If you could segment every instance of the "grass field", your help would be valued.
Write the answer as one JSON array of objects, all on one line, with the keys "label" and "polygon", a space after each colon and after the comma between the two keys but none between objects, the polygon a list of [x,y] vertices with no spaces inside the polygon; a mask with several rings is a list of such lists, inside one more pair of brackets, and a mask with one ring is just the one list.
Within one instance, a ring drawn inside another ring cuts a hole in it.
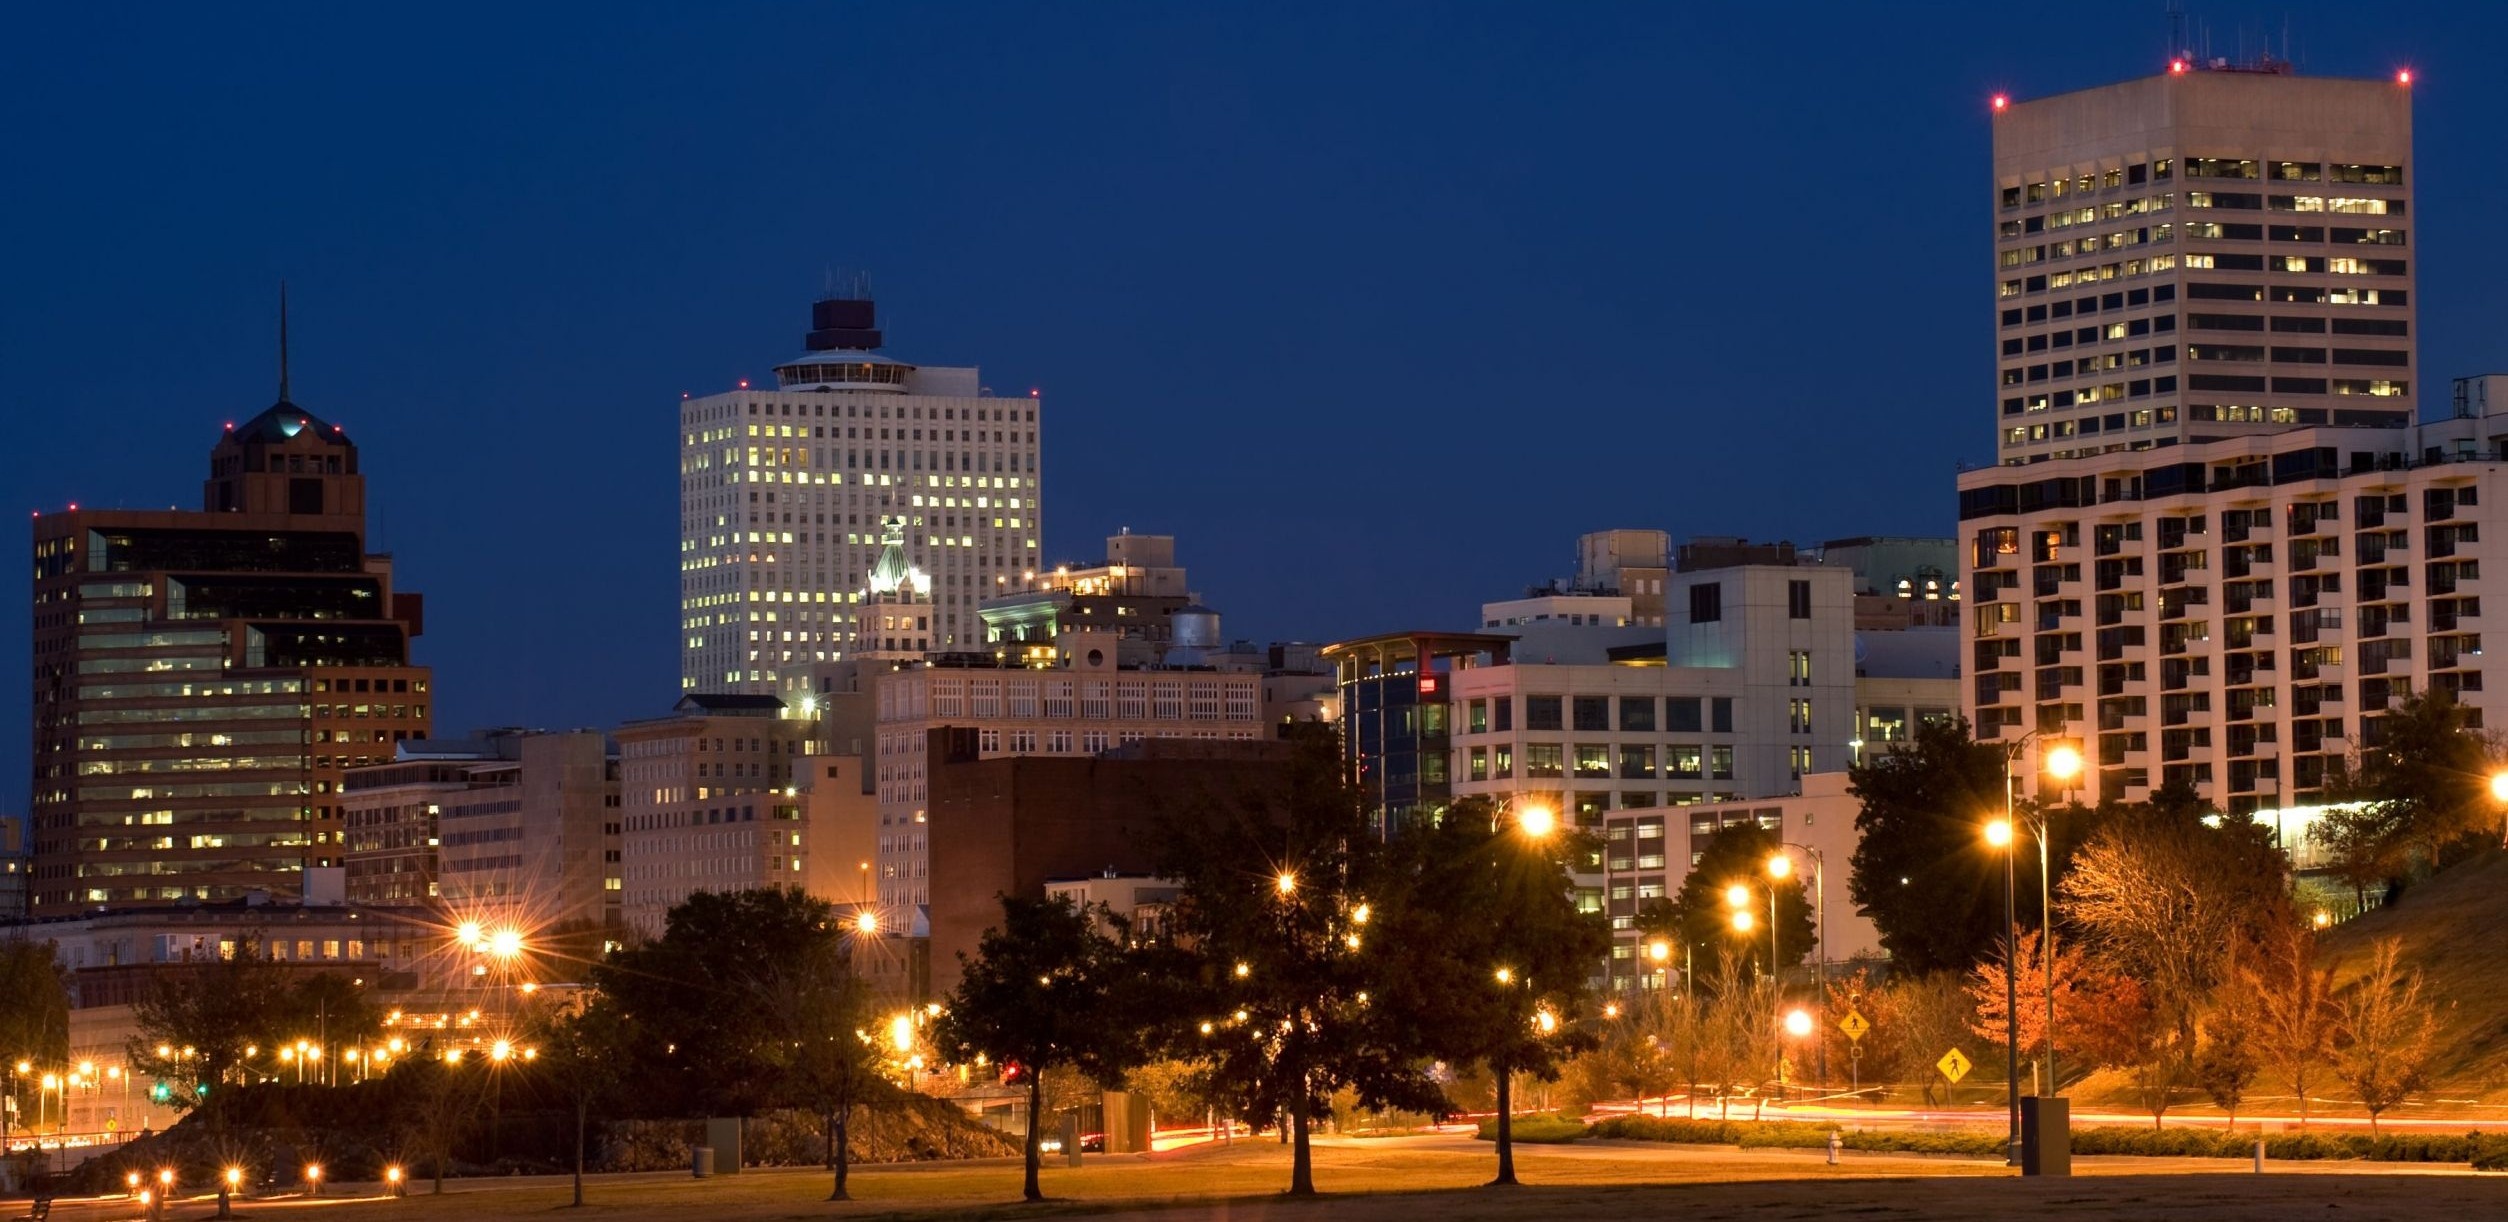
[{"label": "grass field", "polygon": [[[1991,1160],[1855,1155],[1833,1169],[1816,1153],[1603,1144],[1520,1149],[1518,1167],[1529,1188],[1481,1189],[1494,1167],[1488,1145],[1459,1138],[1399,1138],[1317,1147],[1317,1179],[1326,1200],[1284,1201],[1288,1153],[1272,1142],[1248,1142],[1155,1155],[1093,1158],[1084,1168],[1048,1167],[1044,1180],[1051,1202],[1019,1205],[1020,1168],[1004,1162],[869,1169],[855,1173],[851,1203],[827,1203],[828,1177],[819,1171],[756,1171],[704,1181],[666,1174],[598,1177],[589,1183],[587,1208],[573,1211],[564,1179],[455,1181],[441,1198],[419,1189],[402,1200],[336,1198],[239,1201],[239,1217],[308,1222],[388,1222],[440,1218],[623,1222],[682,1218],[741,1222],[838,1217],[1020,1218],[1062,1215],[1204,1217],[1294,1222],[1415,1222],[1425,1212],[1442,1222],[1679,1214],[1686,1219],[1814,1217],[1845,1211],[1876,1218],[2006,1218],[2023,1213],[2095,1218],[2204,1215],[2209,1222],[2340,1210],[2345,1218],[2461,1219],[2508,1214],[2508,1176],[2432,1173],[2327,1174],[2293,1169],[2255,1177],[2233,1162],[2164,1159],[2092,1160],[2074,1180],[2024,1182]],[[53,1216],[67,1222],[134,1218],[135,1206],[118,1201],[60,1203]],[[211,1201],[180,1201],[169,1217],[186,1221],[211,1216]]]}]

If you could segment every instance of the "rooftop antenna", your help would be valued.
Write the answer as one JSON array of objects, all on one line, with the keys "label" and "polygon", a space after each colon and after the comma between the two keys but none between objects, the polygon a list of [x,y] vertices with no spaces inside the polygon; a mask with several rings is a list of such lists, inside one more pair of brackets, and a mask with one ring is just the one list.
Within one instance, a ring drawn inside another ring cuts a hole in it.
[{"label": "rooftop antenna", "polygon": [[2169,0],[2166,9],[2169,26],[2169,57],[2191,54],[2191,47],[2187,45],[2186,32],[2186,15],[2179,0]]},{"label": "rooftop antenna", "polygon": [[283,403],[290,401],[287,291],[286,282],[282,280],[279,297],[279,400]]}]

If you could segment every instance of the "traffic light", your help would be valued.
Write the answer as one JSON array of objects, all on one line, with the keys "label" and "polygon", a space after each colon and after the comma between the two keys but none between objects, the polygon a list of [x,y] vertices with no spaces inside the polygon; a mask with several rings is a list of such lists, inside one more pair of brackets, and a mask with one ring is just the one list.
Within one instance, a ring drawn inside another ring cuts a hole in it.
[{"label": "traffic light", "polygon": [[205,1098],[210,1089],[209,1085],[205,1082],[196,1085],[194,1093],[196,1098]]},{"label": "traffic light", "polygon": [[151,1087],[150,1094],[151,1101],[161,1105],[170,1101],[171,1095],[171,1089],[165,1081],[158,1081]]}]

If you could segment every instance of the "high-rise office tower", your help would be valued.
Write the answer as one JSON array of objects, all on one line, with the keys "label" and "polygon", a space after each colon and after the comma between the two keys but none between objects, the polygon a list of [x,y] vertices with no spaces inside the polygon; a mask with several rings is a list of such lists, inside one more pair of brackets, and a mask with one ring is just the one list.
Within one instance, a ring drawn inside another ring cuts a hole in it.
[{"label": "high-rise office tower", "polygon": [[1997,461],[2012,464],[2275,432],[2298,426],[2397,427],[2412,423],[2415,375],[2410,226],[2410,81],[2304,78],[2275,61],[2246,65],[2178,58],[2157,76],[2035,100],[1993,99]]},{"label": "high-rise office tower", "polygon": [[2497,725],[2483,705],[2508,679],[2483,650],[2481,580],[2508,559],[2499,476],[2508,469],[2508,376],[2457,378],[2450,409],[2415,422],[2415,375],[2408,80],[2305,80],[2274,64],[2243,68],[2179,60],[2163,76],[2006,108],[1994,121],[2002,358],[1997,465],[1959,476],[1968,710],[1979,736],[2015,750],[2020,794],[2053,796],[2060,783],[2035,765],[2053,743],[2077,745],[2090,765],[2068,788],[2081,801],[2138,800],[2169,784],[2189,786],[2223,810],[2267,821],[2301,867],[2322,863],[2312,825],[2349,757],[2379,748],[2399,703],[2432,692],[2455,700],[2472,726]]},{"label": "high-rise office tower", "polygon": [[397,740],[425,736],[430,723],[430,671],[411,664],[409,646],[423,623],[418,595],[394,591],[390,558],[366,551],[364,489],[357,448],[340,429],[287,400],[283,373],[280,402],[240,425],[230,425],[211,451],[202,511],[77,509],[34,519],[33,913],[43,917],[99,908],[236,898],[253,891],[298,895],[306,868],[342,864],[341,784],[347,768],[391,760]]},{"label": "high-rise office tower", "polygon": [[985,635],[976,604],[1018,583],[1036,564],[1039,530],[1039,402],[1035,396],[996,397],[981,386],[975,368],[913,365],[881,354],[872,301],[859,294],[816,302],[804,354],[775,367],[776,386],[687,399],[680,409],[682,690],[806,696],[811,663],[841,661],[854,639],[886,635],[863,626],[863,579],[882,555],[886,519],[898,519],[904,557],[929,576],[930,650],[980,649]]}]

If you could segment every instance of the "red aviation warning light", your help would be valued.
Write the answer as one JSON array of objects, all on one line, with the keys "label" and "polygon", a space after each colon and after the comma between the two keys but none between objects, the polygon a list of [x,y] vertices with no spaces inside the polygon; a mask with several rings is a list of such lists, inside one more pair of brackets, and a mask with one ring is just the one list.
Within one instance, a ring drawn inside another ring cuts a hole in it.
[{"label": "red aviation warning light", "polygon": [[1998,113],[2005,111],[2010,103],[2007,95],[1998,93],[1991,97],[1991,108]]},{"label": "red aviation warning light", "polygon": [[2400,85],[2407,86],[2413,84],[2414,74],[2410,68],[2397,70],[2395,81]]},{"label": "red aviation warning light", "polygon": [[2189,71],[2190,65],[2186,59],[2180,57],[2171,60],[2168,71],[2172,75],[2182,75]]}]

